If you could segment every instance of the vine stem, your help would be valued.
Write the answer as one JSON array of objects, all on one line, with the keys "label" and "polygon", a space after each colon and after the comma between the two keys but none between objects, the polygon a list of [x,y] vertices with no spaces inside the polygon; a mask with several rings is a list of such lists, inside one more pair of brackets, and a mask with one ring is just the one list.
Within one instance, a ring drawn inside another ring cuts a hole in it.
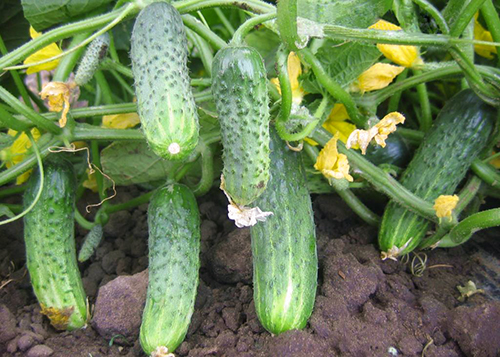
[{"label": "vine stem", "polygon": [[463,10],[457,18],[455,22],[450,30],[450,36],[455,37],[459,37],[464,31],[469,24],[475,13],[478,11],[485,1],[486,0],[471,0]]},{"label": "vine stem", "polygon": [[[419,215],[434,222],[439,222],[432,204],[415,195],[403,186],[396,180],[379,168],[374,165],[360,154],[356,151],[347,149],[342,142],[338,142],[338,151],[347,156],[349,163],[359,171],[359,174],[375,187],[379,191],[385,194],[398,203],[404,206]],[[332,135],[322,128],[318,128],[312,133],[311,138],[323,146],[331,139]]]},{"label": "vine stem", "polygon": [[449,34],[449,27],[446,21],[440,12],[430,3],[426,0],[411,0],[416,4],[423,10],[430,14],[432,18],[433,18],[443,34]]},{"label": "vine stem", "polygon": [[[481,9],[481,13],[491,34],[494,41],[496,42],[500,42],[500,17],[493,4],[492,0],[486,0],[483,5]],[[500,66],[500,57],[498,47],[497,50],[498,66]]]},{"label": "vine stem", "polygon": [[275,11],[271,12],[251,18],[244,22],[235,32],[229,44],[231,46],[238,46],[242,45],[244,41],[244,37],[256,26],[264,22],[274,19],[277,15]]},{"label": "vine stem", "polygon": [[39,169],[40,178],[39,187],[36,195],[33,201],[24,211],[17,215],[6,220],[0,221],[0,225],[4,225],[8,223],[12,222],[22,217],[31,211],[39,200],[43,190],[44,182],[44,171],[43,167],[42,158],[36,142],[32,136],[31,132],[27,131],[26,133],[31,143],[33,149],[35,153],[37,162]]},{"label": "vine stem", "polygon": [[138,12],[138,6],[134,3],[129,3],[119,14],[118,16],[114,18],[111,22],[102,28],[91,36],[86,39],[79,44],[67,50],[62,53],[47,59],[37,62],[33,63],[14,66],[4,67],[3,70],[10,70],[23,69],[47,63],[65,56],[73,52],[78,50],[86,45],[99,36],[111,29],[129,15],[134,12]]}]

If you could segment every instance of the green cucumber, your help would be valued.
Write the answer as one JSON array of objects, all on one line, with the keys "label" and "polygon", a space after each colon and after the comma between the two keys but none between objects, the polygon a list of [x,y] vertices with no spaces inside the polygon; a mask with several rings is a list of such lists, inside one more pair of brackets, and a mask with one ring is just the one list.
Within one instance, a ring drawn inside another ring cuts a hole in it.
[{"label": "green cucumber", "polygon": [[106,32],[95,39],[90,43],[78,67],[77,71],[75,75],[75,83],[79,86],[83,86],[91,80],[99,65],[106,55],[109,47],[110,41],[110,35]]},{"label": "green cucumber", "polygon": [[[480,99],[473,91],[468,89],[460,92],[448,101],[439,114],[433,126],[427,134],[401,178],[400,182],[408,189],[418,196],[432,203],[439,195],[450,195],[454,193],[459,183],[464,177],[472,162],[487,143],[495,118],[495,110]],[[378,239],[380,249],[392,258],[408,253],[416,248],[430,227],[430,222],[393,201],[386,206],[380,229]]]},{"label": "green cucumber", "polygon": [[[34,291],[42,309],[41,313],[47,315],[55,328],[61,330],[72,330],[83,327],[87,322],[87,306],[86,297],[77,263],[74,235],[74,219],[76,183],[72,165],[60,157],[51,157],[44,161],[44,177],[43,190],[39,199],[32,210],[24,216],[24,234],[27,258],[27,265]],[[33,202],[40,186],[40,174],[36,171],[30,178],[27,189],[24,195],[24,207],[28,206]]]},{"label": "green cucumber", "polygon": [[223,163],[224,190],[238,206],[245,206],[251,203],[264,191],[269,178],[269,118],[268,97],[266,73],[262,58],[257,51],[249,47],[230,47],[220,50],[215,56],[212,68],[213,77],[212,90],[220,123],[223,148]]},{"label": "green cucumber", "polygon": [[143,349],[149,355],[158,348],[168,348],[168,352],[173,352],[184,339],[188,329],[194,306],[198,283],[198,273],[200,265],[199,253],[200,249],[200,224],[199,213],[196,200],[191,190],[186,186],[179,184],[173,184],[163,187],[153,194],[148,209],[149,243],[149,280],[146,304],[144,309],[140,331],[140,342]]},{"label": "green cucumber", "polygon": [[79,252],[78,257],[78,262],[83,262],[89,259],[93,254],[95,250],[101,241],[103,236],[103,228],[101,224],[95,224],[91,229],[85,237],[84,242]]},{"label": "green cucumber", "polygon": [[278,334],[291,329],[300,329],[304,327],[313,310],[317,284],[317,259],[315,229],[310,196],[306,184],[305,174],[299,154],[289,150],[276,133],[272,130],[271,151],[271,177],[264,193],[256,200],[256,204],[263,210],[275,212],[264,222],[260,222],[251,228],[253,263],[254,301],[257,314],[262,325],[271,333]]},{"label": "green cucumber", "polygon": [[158,156],[171,160],[181,160],[187,157],[196,147],[199,137],[199,127],[197,110],[190,84],[189,71],[187,66],[188,54],[188,45],[184,26],[180,14],[172,5],[164,2],[155,2],[145,7],[137,17],[132,33],[131,42],[131,58],[137,99],[138,111],[145,136],[152,149]]}]

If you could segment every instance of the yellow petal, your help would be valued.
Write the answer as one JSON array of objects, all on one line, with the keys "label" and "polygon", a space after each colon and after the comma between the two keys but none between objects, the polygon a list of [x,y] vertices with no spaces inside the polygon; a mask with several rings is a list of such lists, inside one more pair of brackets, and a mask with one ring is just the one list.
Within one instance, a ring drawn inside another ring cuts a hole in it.
[{"label": "yellow petal", "polygon": [[436,199],[433,207],[436,212],[436,216],[441,219],[441,218],[448,217],[451,219],[453,210],[456,206],[460,198],[456,195],[450,196],[452,195],[441,195]]},{"label": "yellow petal", "polygon": [[389,85],[397,75],[399,75],[405,68],[384,63],[376,63],[371,67],[360,75],[355,83],[351,86],[351,90],[355,91],[359,91],[362,93],[366,92],[380,89],[385,87]]},{"label": "yellow petal", "polygon": [[388,114],[378,123],[375,126],[378,130],[376,135],[373,136],[378,145],[385,147],[386,145],[385,141],[390,133],[396,131],[396,124],[404,123],[405,117],[401,113],[397,112],[392,112]]},{"label": "yellow petal", "polygon": [[[491,32],[486,30],[477,19],[479,14],[477,12],[475,16],[474,35],[474,39],[477,40],[483,41],[494,42],[492,37]],[[497,48],[491,45],[475,44],[474,49],[477,54],[488,59],[492,59],[495,57],[492,55],[497,53]]]},{"label": "yellow petal", "polygon": [[337,142],[339,135],[335,134],[324,147],[319,154],[316,162],[314,168],[322,173],[325,177],[329,179],[331,178],[340,179],[344,178],[352,182],[353,180],[352,176],[349,173],[349,164],[346,156],[338,153],[337,146]]},{"label": "yellow petal", "polygon": [[[3,150],[1,155],[5,162],[6,167],[9,168],[23,161],[29,149],[32,145],[27,135],[23,132],[14,142],[9,148]],[[20,185],[26,181],[29,177],[32,171],[30,170],[20,175],[16,178],[16,184]],[[38,141],[41,135],[37,128],[31,129],[31,133],[35,141]],[[12,136],[16,136],[17,132],[9,128],[8,134]]]},{"label": "yellow petal", "polygon": [[375,139],[377,144],[383,147],[386,145],[385,141],[390,133],[395,132],[397,124],[404,123],[405,118],[400,112],[391,112],[375,125],[367,130],[357,129],[352,132],[348,138],[346,144],[346,148],[356,148],[357,145],[361,150],[363,155],[365,155],[368,146],[372,139]]},{"label": "yellow petal", "polygon": [[89,169],[86,170],[87,175],[87,179],[82,183],[83,187],[87,188],[94,192],[94,193],[98,192],[98,188],[96,178],[95,172],[91,174],[89,174]]},{"label": "yellow petal", "polygon": [[[377,44],[377,48],[383,53],[385,57],[395,63],[405,67],[410,67],[418,65],[423,63],[422,59],[419,56],[418,50],[416,46],[398,45],[381,44]],[[373,25],[369,27],[369,29],[386,30],[398,31],[402,30],[400,27],[384,20],[380,20]]]},{"label": "yellow petal", "polygon": [[344,143],[346,143],[349,136],[355,129],[356,131],[356,127],[355,125],[345,121],[343,121],[327,120],[323,125],[323,127],[331,133],[333,134],[338,133],[339,135],[339,139]]},{"label": "yellow petal", "polygon": [[[26,58],[23,63],[28,64],[35,63],[53,57],[62,53],[62,50],[54,43],[49,45],[34,53]],[[47,70],[49,71],[55,69],[59,63],[59,59],[58,59],[42,64],[34,66],[27,68],[27,74],[35,73],[43,70]],[[39,37],[41,34],[37,32],[30,26],[30,34],[33,39]]]},{"label": "yellow petal", "polygon": [[102,125],[103,127],[119,129],[125,129],[134,127],[140,123],[140,119],[137,113],[123,113],[125,114],[109,115],[103,116],[102,121]]},{"label": "yellow petal", "polygon": [[350,118],[347,112],[345,105],[340,103],[336,103],[329,114],[328,121],[344,121],[350,119]]},{"label": "yellow petal", "polygon": [[[299,83],[298,78],[302,74],[302,70],[300,60],[298,56],[294,52],[290,52],[288,59],[287,69],[291,87],[292,91],[292,99],[295,104],[300,104],[305,94],[305,92]],[[278,78],[272,78],[271,82],[277,89],[281,95],[280,83]]]},{"label": "yellow petal", "polygon": [[63,82],[50,82],[44,86],[43,90],[39,93],[42,100],[48,99],[49,110],[57,112],[63,111],[61,117],[59,121],[60,126],[63,127],[66,125],[67,118],[67,114],[70,108],[70,104],[69,102],[71,94],[71,85],[67,84]]}]

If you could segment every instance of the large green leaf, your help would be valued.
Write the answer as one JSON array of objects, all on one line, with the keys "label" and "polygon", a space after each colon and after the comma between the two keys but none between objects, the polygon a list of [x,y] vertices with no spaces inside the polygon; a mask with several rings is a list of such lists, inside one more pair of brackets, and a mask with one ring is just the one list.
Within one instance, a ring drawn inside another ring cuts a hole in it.
[{"label": "large green leaf", "polygon": [[[382,54],[375,45],[358,43],[356,42],[339,43],[331,40],[325,40],[323,44],[317,51],[316,55],[331,78],[343,87],[347,87],[363,72],[375,63]],[[303,85],[305,90],[310,93],[317,93],[318,89],[312,77],[306,75]]]},{"label": "large green leaf", "polygon": [[101,162],[103,171],[113,179],[117,185],[126,185],[144,183],[164,179],[167,177],[168,173],[173,167],[172,163],[159,157],[153,153],[145,142],[115,142],[101,151]]},{"label": "large green leaf", "polygon": [[325,23],[349,27],[366,28],[374,23],[380,17],[386,13],[392,7],[392,0],[298,0],[298,16],[303,17],[316,22]]},{"label": "large green leaf", "polygon": [[70,19],[77,16],[84,15],[97,8],[103,5],[110,3],[113,0],[28,0],[22,0],[21,2],[23,7],[24,15],[36,31],[40,31],[53,25],[68,21]]}]

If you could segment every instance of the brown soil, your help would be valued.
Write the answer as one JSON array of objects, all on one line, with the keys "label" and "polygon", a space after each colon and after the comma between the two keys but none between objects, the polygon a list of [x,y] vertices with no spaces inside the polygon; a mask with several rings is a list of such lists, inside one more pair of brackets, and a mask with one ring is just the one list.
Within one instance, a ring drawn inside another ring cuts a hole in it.
[{"label": "brown soil", "polygon": [[[202,258],[201,279],[195,311],[186,340],[175,352],[180,356],[411,356],[441,357],[466,356],[491,357],[500,355],[500,306],[498,258],[500,254],[500,243],[493,233],[482,235],[464,247],[427,252],[427,268],[421,276],[411,275],[410,265],[392,261],[381,261],[376,246],[376,231],[359,221],[339,199],[333,196],[313,197],[317,230],[319,263],[319,282],[315,308],[306,328],[301,331],[290,331],[275,337],[264,330],[257,318],[252,298],[250,237],[247,229],[237,230],[226,216],[225,197],[216,190],[199,201],[202,218]],[[98,317],[84,330],[62,333],[53,329],[41,314],[26,274],[21,222],[0,227],[0,356],[143,356],[137,339],[138,329],[131,314],[142,309],[140,300],[119,313],[130,320],[130,326],[115,326],[125,331],[110,342],[111,327],[104,328]],[[146,205],[129,212],[122,212],[114,216],[105,229],[105,238],[90,261],[81,265],[84,285],[91,304],[95,303],[99,288],[119,276],[139,273],[147,268],[147,246]],[[465,285],[471,279],[485,292],[476,294],[461,302],[457,285]],[[139,193],[133,189],[122,193],[122,200]],[[113,326],[113,314],[108,313],[102,322]],[[142,295],[144,284],[133,284]],[[85,232],[81,229],[78,233],[78,244]],[[144,279],[146,273],[130,279]],[[113,292],[113,285],[108,285],[108,294]]]}]

